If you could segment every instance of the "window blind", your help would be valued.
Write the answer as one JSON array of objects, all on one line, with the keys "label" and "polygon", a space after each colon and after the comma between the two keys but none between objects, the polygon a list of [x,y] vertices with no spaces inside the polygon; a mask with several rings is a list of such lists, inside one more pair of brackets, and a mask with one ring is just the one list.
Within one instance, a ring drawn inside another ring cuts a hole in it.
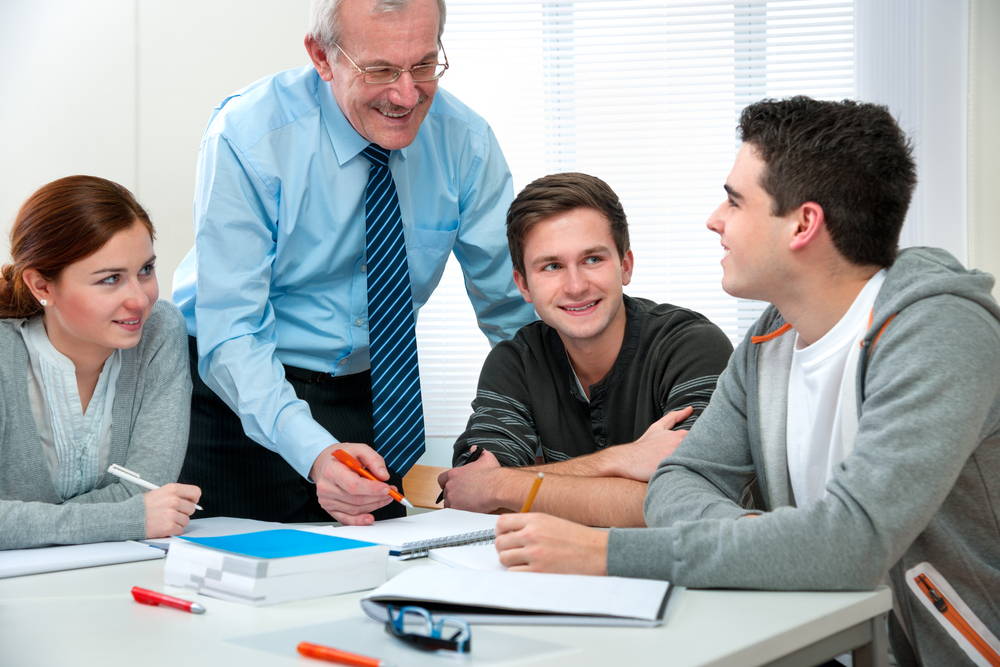
[{"label": "window blind", "polygon": [[[642,0],[556,0],[548,2],[450,0],[444,40],[452,66],[441,84],[485,117],[494,129],[512,171],[516,192],[535,178],[558,171],[582,171],[605,179],[620,196],[628,219],[636,265],[626,293],[701,311],[737,342],[763,309],[763,304],[731,298],[720,289],[722,249],[717,236],[705,228],[706,220],[724,198],[723,185],[739,146],[734,129],[743,106],[762,98],[803,94],[827,100],[854,97],[854,13],[852,1],[791,0],[730,2],[657,2]],[[477,327],[458,264],[452,259],[436,292],[418,316],[418,339],[427,435],[454,437],[464,430],[488,343]]]}]

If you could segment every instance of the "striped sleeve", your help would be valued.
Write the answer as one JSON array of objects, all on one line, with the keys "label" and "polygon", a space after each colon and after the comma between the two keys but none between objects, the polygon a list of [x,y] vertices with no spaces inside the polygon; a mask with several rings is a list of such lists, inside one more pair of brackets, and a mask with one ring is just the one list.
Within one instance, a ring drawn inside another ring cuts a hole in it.
[{"label": "striped sleeve", "polygon": [[[480,388],[472,404],[473,412],[466,430],[456,443],[456,456],[455,465],[461,465],[469,455],[469,451],[474,444],[491,451],[503,466],[523,466],[533,464],[539,441],[532,414],[524,404],[510,397]],[[463,446],[460,454],[458,448],[459,444]]]},{"label": "striped sleeve", "polygon": [[465,432],[456,440],[453,457],[453,465],[461,465],[466,461],[473,445],[482,447],[493,453],[502,466],[524,466],[534,464],[539,445],[538,431],[530,405],[530,393],[527,388],[524,367],[517,348],[509,342],[504,342],[493,349],[484,364],[476,397],[472,403],[473,412],[469,419]]},{"label": "striped sleeve", "polygon": [[[677,425],[675,429],[689,430],[707,406],[718,382],[719,374],[715,374],[694,378],[677,384],[672,387],[667,397],[667,401],[661,405],[664,414],[670,411],[690,406],[694,408],[691,416],[682,423]],[[668,405],[676,406],[668,410]]]},{"label": "striped sleeve", "polygon": [[726,367],[732,352],[732,345],[727,336],[717,327],[705,318],[700,316],[683,326],[677,326],[667,332],[658,342],[658,348],[654,357],[660,366],[659,388],[660,406],[664,414],[689,406],[693,407],[693,413],[689,418],[674,428],[689,430],[707,407],[714,392],[721,373]]}]

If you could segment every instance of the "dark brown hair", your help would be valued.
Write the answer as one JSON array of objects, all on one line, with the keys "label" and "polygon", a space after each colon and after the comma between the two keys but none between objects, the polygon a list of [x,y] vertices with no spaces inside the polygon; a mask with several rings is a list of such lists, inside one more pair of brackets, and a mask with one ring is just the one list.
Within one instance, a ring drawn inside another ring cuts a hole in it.
[{"label": "dark brown hair", "polygon": [[47,281],[56,281],[66,267],[97,252],[118,232],[130,229],[137,222],[142,223],[154,238],[154,229],[147,213],[137,202],[131,192],[119,184],[98,177],[78,175],[60,179],[43,186],[28,198],[19,211],[10,233],[10,246],[13,263],[5,265],[0,276],[0,318],[25,318],[41,312],[42,308],[28,289],[23,277],[25,269],[34,269]]},{"label": "dark brown hair", "polygon": [[554,216],[578,208],[590,208],[598,211],[608,220],[611,233],[621,260],[630,248],[628,227],[624,210],[616,193],[602,179],[575,171],[544,176],[527,185],[512,202],[507,214],[507,238],[513,266],[522,276],[526,275],[524,260],[524,247],[527,234],[536,224]]},{"label": "dark brown hair", "polygon": [[782,100],[763,100],[746,107],[741,114],[739,130],[740,138],[754,147],[766,166],[759,185],[772,197],[772,214],[782,216],[806,202],[815,202],[823,208],[827,229],[838,252],[855,265],[889,267],[896,258],[899,236],[917,179],[910,143],[886,107],[868,103],[821,101],[800,96]]}]

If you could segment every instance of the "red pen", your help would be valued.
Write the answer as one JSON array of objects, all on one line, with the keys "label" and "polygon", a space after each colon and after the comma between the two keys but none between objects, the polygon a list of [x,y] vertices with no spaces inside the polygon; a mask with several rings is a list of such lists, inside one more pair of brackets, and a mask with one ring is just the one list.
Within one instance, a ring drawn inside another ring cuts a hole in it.
[{"label": "red pen", "polygon": [[186,611],[193,613],[200,614],[205,612],[205,608],[200,604],[186,600],[177,598],[153,591],[138,587],[133,587],[131,591],[136,602],[153,606],[163,605]]},{"label": "red pen", "polygon": [[[335,458],[358,474],[372,481],[380,481],[367,470],[362,465],[357,459],[342,449],[338,449],[331,453]],[[390,496],[398,502],[409,508],[415,507],[409,501],[398,492],[390,488]]]},{"label": "red pen", "polygon": [[391,664],[378,659],[306,642],[302,642],[297,646],[297,650],[302,656],[359,667],[391,667]]}]

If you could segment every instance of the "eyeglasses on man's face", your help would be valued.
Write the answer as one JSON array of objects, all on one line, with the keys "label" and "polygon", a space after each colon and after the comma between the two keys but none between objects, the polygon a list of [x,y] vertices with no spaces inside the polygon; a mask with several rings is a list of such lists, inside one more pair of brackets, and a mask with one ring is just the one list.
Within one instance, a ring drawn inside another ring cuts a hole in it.
[{"label": "eyeglasses on man's face", "polygon": [[445,63],[431,63],[419,64],[407,69],[385,66],[367,67],[363,68],[357,65],[354,61],[338,43],[333,43],[357,71],[363,75],[364,82],[368,84],[379,85],[395,83],[404,72],[410,73],[413,82],[419,83],[433,81],[441,78],[449,66],[443,44],[438,44]]},{"label": "eyeglasses on man's face", "polygon": [[471,630],[469,624],[463,619],[452,616],[441,616],[435,624],[429,611],[418,606],[404,606],[397,609],[391,605],[387,605],[389,619],[386,623],[386,631],[394,636],[416,648],[429,651],[446,650],[466,653],[471,651]]}]

